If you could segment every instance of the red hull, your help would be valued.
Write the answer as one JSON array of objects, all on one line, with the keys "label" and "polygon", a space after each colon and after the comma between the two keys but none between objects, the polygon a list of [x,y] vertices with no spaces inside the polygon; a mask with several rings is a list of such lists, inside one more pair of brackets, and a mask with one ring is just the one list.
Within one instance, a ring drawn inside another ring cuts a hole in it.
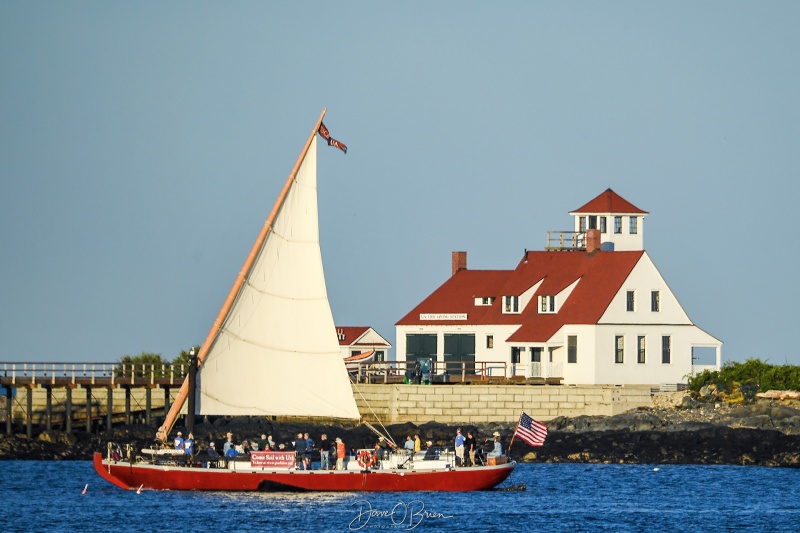
[{"label": "red hull", "polygon": [[223,469],[186,468],[169,466],[104,462],[101,453],[94,453],[94,466],[99,475],[111,483],[123,489],[136,489],[142,486],[147,489],[166,490],[253,491],[470,491],[490,489],[503,482],[515,468],[515,463],[494,466],[432,471],[373,471],[365,472],[343,471],[266,471],[246,472]]}]

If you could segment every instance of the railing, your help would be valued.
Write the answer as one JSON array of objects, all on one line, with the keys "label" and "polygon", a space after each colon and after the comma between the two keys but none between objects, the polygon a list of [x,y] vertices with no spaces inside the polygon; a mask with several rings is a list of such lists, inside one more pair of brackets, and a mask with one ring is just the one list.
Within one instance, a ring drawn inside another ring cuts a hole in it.
[{"label": "railing", "polygon": [[113,384],[117,381],[124,381],[133,384],[153,383],[166,381],[173,382],[181,382],[188,372],[188,364],[137,364],[103,363],[8,362],[0,364],[0,376],[11,385],[22,383],[29,385],[42,385],[68,382],[73,384],[80,383],[94,383],[99,380]]},{"label": "railing", "polygon": [[711,365],[692,365],[692,376],[696,376],[706,370],[711,371],[711,372],[720,370],[720,368],[715,364]]},{"label": "railing", "polygon": [[[432,361],[432,367],[430,371],[430,383],[451,383],[488,380],[494,378],[563,378],[563,363],[545,363],[513,364],[503,361],[475,361]],[[407,370],[415,370],[416,363],[407,361],[397,361],[395,362],[363,363],[356,366],[350,365],[350,373],[353,380],[357,383],[401,383],[406,381]]]},{"label": "railing", "polygon": [[546,250],[550,251],[561,250],[586,250],[586,232],[564,231],[547,231],[547,241]]}]

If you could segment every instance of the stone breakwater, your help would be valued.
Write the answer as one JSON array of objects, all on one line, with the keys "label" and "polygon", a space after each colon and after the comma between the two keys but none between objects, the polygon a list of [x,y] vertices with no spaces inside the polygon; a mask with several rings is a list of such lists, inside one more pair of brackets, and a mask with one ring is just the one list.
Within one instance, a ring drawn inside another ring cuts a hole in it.
[{"label": "stone breakwater", "polygon": [[[678,464],[729,464],[800,467],[800,411],[796,406],[774,401],[762,401],[752,405],[733,407],[710,404],[698,404],[686,398],[676,407],[671,406],[642,408],[611,416],[558,417],[545,422],[549,428],[549,435],[544,447],[532,448],[516,438],[511,451],[512,458],[526,462]],[[152,445],[155,429],[144,426],[128,426],[114,429],[112,435],[83,433],[65,434],[57,431],[43,432],[31,439],[23,435],[0,436],[0,459],[89,460],[94,451],[104,451],[110,440],[123,446],[129,443],[134,451]],[[288,449],[296,433],[308,431],[317,444],[323,432],[330,438],[342,437],[348,447],[363,448],[373,446],[377,437],[364,426],[268,421],[260,417],[218,418],[211,422],[196,425],[194,434],[201,450],[212,440],[222,444],[228,431],[233,432],[235,441],[258,439],[262,433],[272,435],[276,443],[285,443]],[[385,427],[401,447],[406,435],[418,433],[423,441],[431,440],[438,445],[451,446],[456,427],[475,432],[481,445],[488,445],[494,430],[501,433],[504,447],[508,447],[516,423],[447,424],[429,422],[417,425],[410,423],[389,425]]]}]

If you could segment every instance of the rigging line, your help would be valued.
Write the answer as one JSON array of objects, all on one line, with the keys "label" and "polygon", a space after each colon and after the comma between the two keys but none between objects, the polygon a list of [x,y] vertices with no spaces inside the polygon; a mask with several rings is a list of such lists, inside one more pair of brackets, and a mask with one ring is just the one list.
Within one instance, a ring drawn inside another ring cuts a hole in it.
[{"label": "rigging line", "polygon": [[[389,432],[383,424],[379,416],[374,411],[371,406],[362,393],[357,383],[350,378],[351,383],[354,387],[377,421],[386,433],[387,438],[396,446],[397,446],[395,441]],[[365,422],[366,425],[375,431],[369,423]]]}]

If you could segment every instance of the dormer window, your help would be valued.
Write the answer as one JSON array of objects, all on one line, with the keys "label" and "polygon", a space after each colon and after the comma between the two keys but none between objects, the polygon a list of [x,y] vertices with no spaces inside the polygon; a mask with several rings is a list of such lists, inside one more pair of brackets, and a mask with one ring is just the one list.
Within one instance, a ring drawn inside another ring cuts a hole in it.
[{"label": "dormer window", "polygon": [[556,313],[555,296],[551,295],[541,295],[540,298],[540,313]]},{"label": "dormer window", "polygon": [[475,300],[475,305],[478,306],[491,306],[493,303],[495,299],[494,297],[476,297]]},{"label": "dormer window", "polygon": [[504,314],[515,314],[519,313],[519,296],[504,296],[504,306],[503,310]]}]

